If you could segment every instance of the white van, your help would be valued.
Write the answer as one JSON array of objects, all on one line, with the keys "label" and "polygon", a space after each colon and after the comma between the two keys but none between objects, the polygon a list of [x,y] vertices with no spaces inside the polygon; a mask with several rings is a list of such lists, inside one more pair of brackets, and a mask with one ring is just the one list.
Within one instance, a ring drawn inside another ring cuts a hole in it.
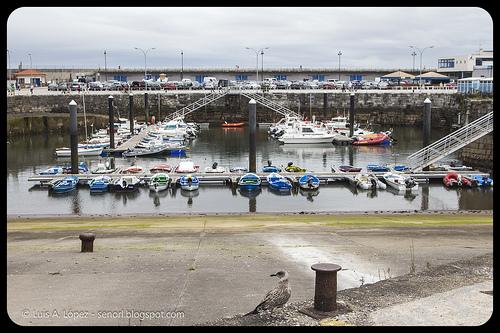
[{"label": "white van", "polygon": [[218,84],[218,80],[214,77],[204,77],[203,82],[203,87],[206,89],[214,89],[216,88]]}]

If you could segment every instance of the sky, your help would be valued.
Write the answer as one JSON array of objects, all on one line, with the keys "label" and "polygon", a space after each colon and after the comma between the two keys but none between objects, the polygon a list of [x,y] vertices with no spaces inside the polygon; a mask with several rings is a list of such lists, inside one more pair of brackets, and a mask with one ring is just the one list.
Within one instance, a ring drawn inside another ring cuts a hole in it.
[{"label": "sky", "polygon": [[[257,61],[256,50],[264,49],[264,68],[288,68],[302,66],[306,68],[339,68],[339,50],[341,67],[362,68],[414,68],[419,68],[420,52],[413,58],[410,44],[421,49],[433,45],[422,53],[423,68],[437,67],[437,58],[469,54],[481,49],[493,50],[493,22],[487,11],[477,7],[288,7],[118,7],[21,7],[12,12],[7,21],[7,46],[11,68],[17,68],[21,61],[24,69],[30,67],[30,53],[32,68],[103,68],[105,60],[107,68],[144,68],[145,54],[134,47],[148,50],[147,68],[180,68],[182,60],[184,68],[255,68]],[[259,52],[258,63],[260,69],[262,57]]]}]

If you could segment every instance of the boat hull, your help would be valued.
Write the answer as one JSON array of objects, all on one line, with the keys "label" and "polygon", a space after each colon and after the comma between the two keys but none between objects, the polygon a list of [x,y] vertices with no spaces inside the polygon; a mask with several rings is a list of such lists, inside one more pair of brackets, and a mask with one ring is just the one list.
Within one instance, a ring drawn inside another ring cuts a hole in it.
[{"label": "boat hull", "polygon": [[299,185],[301,189],[306,190],[316,190],[318,189],[320,184],[319,180],[316,176],[310,175],[305,175],[300,178],[299,179]]},{"label": "boat hull", "polygon": [[284,144],[304,144],[325,143],[332,143],[334,138],[333,134],[332,136],[310,137],[306,138],[292,137],[281,136],[278,140]]}]

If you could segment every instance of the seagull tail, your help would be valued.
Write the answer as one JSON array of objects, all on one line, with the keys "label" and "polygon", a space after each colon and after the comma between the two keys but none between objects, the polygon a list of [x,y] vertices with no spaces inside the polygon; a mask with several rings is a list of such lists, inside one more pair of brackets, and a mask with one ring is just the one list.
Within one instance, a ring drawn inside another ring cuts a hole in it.
[{"label": "seagull tail", "polygon": [[257,314],[258,312],[257,308],[254,309],[254,310],[250,312],[243,315],[243,317],[246,316],[254,314]]}]

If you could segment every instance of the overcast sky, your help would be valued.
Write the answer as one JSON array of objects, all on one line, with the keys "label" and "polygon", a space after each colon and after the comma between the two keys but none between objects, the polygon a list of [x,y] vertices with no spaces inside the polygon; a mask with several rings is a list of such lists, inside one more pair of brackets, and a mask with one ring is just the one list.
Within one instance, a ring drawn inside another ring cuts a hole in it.
[{"label": "overcast sky", "polygon": [[[427,49],[423,54],[423,67],[436,67],[438,57],[468,54],[476,51],[480,48],[492,50],[493,26],[491,17],[485,10],[476,7],[438,8],[434,7],[410,8],[346,8],[342,7],[290,8],[264,7],[240,8],[181,8],[162,7],[158,8],[105,8],[101,7],[71,8],[58,7],[48,8],[24,7],[13,11],[7,22],[7,48],[10,54],[10,67],[17,67],[22,60],[23,68],[29,68],[30,57],[34,68],[62,66],[69,67],[104,67],[104,49],[108,67],[139,68],[144,67],[144,54],[133,47],[145,49],[156,47],[147,54],[147,67],[181,67],[181,49],[184,53],[184,67],[239,67],[256,68],[256,54],[244,47],[260,49],[265,47],[264,67],[338,67],[338,51],[342,51],[341,66],[375,68],[413,68],[410,44],[422,48],[433,45],[434,49]],[[415,68],[419,67],[419,55],[415,59]]]}]

